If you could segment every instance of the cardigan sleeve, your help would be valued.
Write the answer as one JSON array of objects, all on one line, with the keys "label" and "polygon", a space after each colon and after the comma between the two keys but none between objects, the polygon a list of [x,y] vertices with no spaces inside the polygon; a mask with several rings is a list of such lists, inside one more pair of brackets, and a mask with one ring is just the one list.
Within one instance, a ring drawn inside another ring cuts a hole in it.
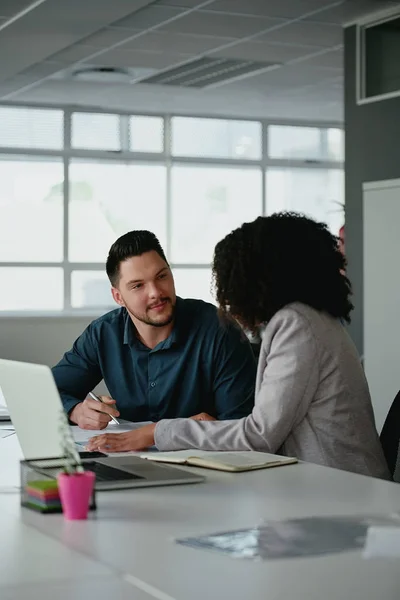
[{"label": "cardigan sleeve", "polygon": [[223,421],[196,421],[188,419],[164,420],[158,423],[155,430],[155,442],[159,450],[174,450],[192,448],[215,451],[235,451],[256,450],[274,453],[278,451],[296,424],[304,418],[315,395],[319,381],[319,368],[316,341],[306,318],[295,310],[288,308],[278,312],[267,326],[259,360],[258,375],[260,382],[255,398],[254,409],[250,415],[242,419]]}]

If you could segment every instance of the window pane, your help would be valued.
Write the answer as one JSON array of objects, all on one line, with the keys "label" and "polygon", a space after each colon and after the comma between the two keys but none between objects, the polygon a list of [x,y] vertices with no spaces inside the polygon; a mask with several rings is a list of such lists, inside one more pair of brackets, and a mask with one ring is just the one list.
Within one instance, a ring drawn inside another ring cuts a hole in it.
[{"label": "window pane", "polygon": [[0,146],[7,147],[45,149],[62,149],[63,145],[63,111],[57,110],[5,107],[0,107]]},{"label": "window pane", "polygon": [[261,158],[262,150],[262,132],[261,123],[257,122],[197,118],[175,117],[172,121],[172,155],[179,156],[208,157],[238,159],[252,159],[257,160]]},{"label": "window pane", "polygon": [[71,145],[74,148],[104,150],[116,151],[121,150],[120,127],[120,116],[112,114],[90,113],[72,113],[72,122]]},{"label": "window pane", "polygon": [[173,272],[175,282],[176,294],[181,297],[186,298],[191,298],[200,299],[215,304],[217,304],[211,293],[211,269],[185,269],[175,268]]},{"label": "window pane", "polygon": [[164,144],[164,119],[159,117],[133,116],[130,119],[130,150],[136,152],[163,152]]},{"label": "window pane", "polygon": [[119,236],[133,229],[148,229],[158,236],[161,244],[165,247],[166,243],[166,170],[164,166],[150,165],[136,165],[73,161],[70,168],[69,260],[73,262],[105,262],[110,246]]},{"label": "window pane", "polygon": [[319,160],[324,157],[322,155],[321,132],[320,128],[310,127],[276,126],[268,126],[268,153],[269,157],[274,158],[313,160]]},{"label": "window pane", "polygon": [[344,131],[340,129],[334,128],[328,128],[327,133],[328,159],[333,160],[344,161]]},{"label": "window pane", "polygon": [[71,304],[73,308],[117,307],[112,297],[110,283],[105,272],[101,271],[73,271],[71,277]]},{"label": "window pane", "polygon": [[344,221],[344,210],[342,206],[344,202],[344,172],[340,170],[281,168],[277,169],[273,168],[267,170],[267,214],[285,210],[301,212],[319,221],[327,223],[333,234],[337,235]]},{"label": "window pane", "polygon": [[215,245],[222,238],[245,221],[252,221],[262,212],[262,178],[260,169],[243,169],[177,166],[172,168],[172,222],[171,261],[177,263],[195,263],[206,264],[211,263]]},{"label": "window pane", "polygon": [[5,262],[61,262],[63,258],[63,166],[60,160],[28,158],[24,157],[0,156],[0,261]]},{"label": "window pane", "polygon": [[20,311],[24,310],[41,311],[59,311],[63,309],[63,270],[59,268],[17,267],[0,267],[0,279],[7,284],[2,286],[0,297],[0,311]]}]

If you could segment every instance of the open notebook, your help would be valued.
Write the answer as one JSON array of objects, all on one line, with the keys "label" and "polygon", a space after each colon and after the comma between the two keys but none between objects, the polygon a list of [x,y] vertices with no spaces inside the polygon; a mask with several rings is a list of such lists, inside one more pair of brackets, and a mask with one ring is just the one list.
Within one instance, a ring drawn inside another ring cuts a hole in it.
[{"label": "open notebook", "polygon": [[190,450],[165,452],[142,454],[139,457],[154,461],[187,465],[231,472],[240,472],[281,466],[291,464],[298,462],[296,458],[285,457],[266,453],[253,451],[231,452],[213,452]]}]

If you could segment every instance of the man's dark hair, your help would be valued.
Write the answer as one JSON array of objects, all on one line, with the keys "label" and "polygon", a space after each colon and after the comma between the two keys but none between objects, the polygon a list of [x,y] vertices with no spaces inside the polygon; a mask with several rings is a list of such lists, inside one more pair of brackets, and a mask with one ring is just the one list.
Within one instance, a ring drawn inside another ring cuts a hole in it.
[{"label": "man's dark hair", "polygon": [[253,222],[244,224],[220,241],[215,248],[213,267],[213,277],[217,300],[222,313],[230,313],[253,332],[258,325],[269,321],[277,311],[293,301],[302,302],[318,310],[327,312],[333,316],[350,322],[350,313],[353,308],[351,301],[351,285],[345,274],[346,260],[339,248],[338,238],[331,234],[325,224],[316,222],[300,214],[283,212],[267,217],[259,217]]},{"label": "man's dark hair", "polygon": [[132,257],[139,256],[147,252],[153,251],[157,252],[162,259],[168,264],[166,257],[157,237],[152,232],[145,230],[134,230],[123,235],[114,242],[110,249],[106,263],[106,271],[112,286],[115,287],[118,285],[120,273],[119,269],[122,262]]}]

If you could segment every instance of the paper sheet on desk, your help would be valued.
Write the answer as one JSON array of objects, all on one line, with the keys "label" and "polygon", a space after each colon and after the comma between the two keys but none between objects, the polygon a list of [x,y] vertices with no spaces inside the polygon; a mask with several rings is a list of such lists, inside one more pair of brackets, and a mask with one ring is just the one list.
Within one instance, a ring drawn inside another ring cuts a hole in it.
[{"label": "paper sheet on desk", "polygon": [[138,429],[149,422],[141,423],[134,423],[126,421],[122,421],[119,425],[112,423],[109,424],[106,429],[100,430],[84,430],[77,427],[72,427],[73,436],[76,444],[82,447],[86,446],[88,442],[92,437],[103,434],[108,433],[126,433],[135,429]]},{"label": "paper sheet on desk", "polygon": [[378,558],[400,558],[400,522],[398,526],[373,526],[369,527],[367,534],[363,553],[363,557],[367,559]]}]

